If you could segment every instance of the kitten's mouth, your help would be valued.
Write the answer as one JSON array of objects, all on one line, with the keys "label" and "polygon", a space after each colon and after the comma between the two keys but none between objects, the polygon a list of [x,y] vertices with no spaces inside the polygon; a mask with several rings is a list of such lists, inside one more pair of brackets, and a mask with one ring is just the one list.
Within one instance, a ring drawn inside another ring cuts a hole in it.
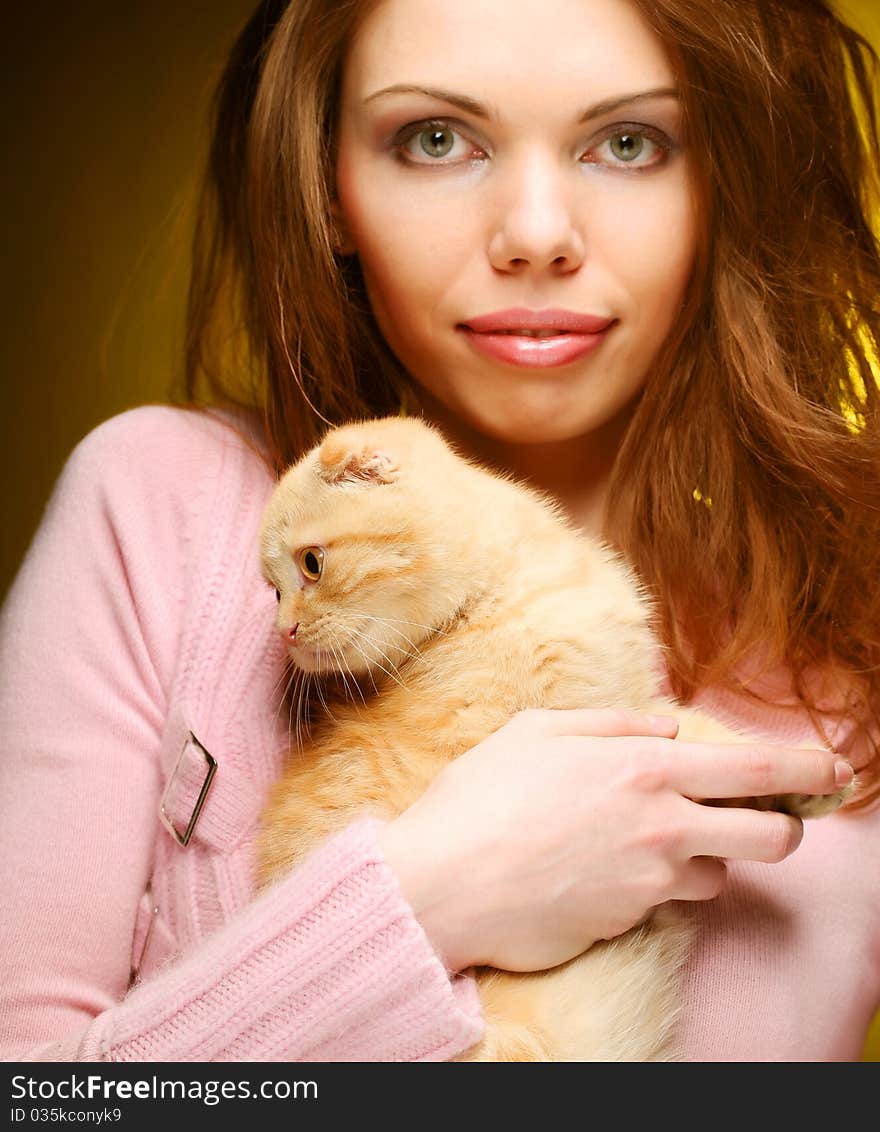
[{"label": "kitten's mouth", "polygon": [[322,653],[320,647],[303,644],[300,640],[288,645],[288,654],[297,666],[307,671],[318,671],[321,666]]},{"label": "kitten's mouth", "polygon": [[358,666],[353,657],[341,654],[338,647],[333,650],[316,646],[304,646],[297,644],[288,648],[288,653],[293,663],[300,671],[314,676],[327,677],[338,675],[346,675],[356,678]]}]

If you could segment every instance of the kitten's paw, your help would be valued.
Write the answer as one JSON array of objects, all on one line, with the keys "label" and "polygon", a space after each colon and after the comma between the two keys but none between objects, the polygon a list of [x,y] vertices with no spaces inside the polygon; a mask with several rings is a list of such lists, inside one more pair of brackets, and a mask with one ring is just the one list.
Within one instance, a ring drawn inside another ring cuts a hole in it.
[{"label": "kitten's paw", "polygon": [[856,785],[852,784],[834,793],[826,795],[789,794],[777,796],[771,800],[772,804],[766,807],[803,818],[814,818],[824,816],[833,812],[842,806],[853,793]]},{"label": "kitten's paw", "polygon": [[774,811],[791,814],[805,819],[825,816],[839,809],[855,792],[857,782],[853,782],[840,790],[826,795],[794,794],[773,795],[733,799],[704,800],[704,804],[725,807],[741,807],[767,811]]}]

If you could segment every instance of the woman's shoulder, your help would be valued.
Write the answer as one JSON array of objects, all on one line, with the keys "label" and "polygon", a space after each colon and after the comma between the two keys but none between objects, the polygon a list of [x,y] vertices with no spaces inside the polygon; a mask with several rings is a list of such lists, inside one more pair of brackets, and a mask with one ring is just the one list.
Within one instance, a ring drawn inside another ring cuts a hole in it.
[{"label": "woman's shoulder", "polygon": [[82,437],[67,459],[49,501],[35,540],[57,550],[72,538],[89,543],[93,557],[109,564],[123,560],[129,573],[135,568],[152,570],[153,575],[205,570],[214,560],[229,562],[250,553],[253,534],[275,479],[262,455],[256,423],[245,415],[213,409],[192,409],[163,404],[142,405],[105,419]]},{"label": "woman's shoulder", "polygon": [[256,415],[246,412],[204,407],[187,407],[157,403],[138,406],[103,420],[82,437],[71,454],[68,464],[98,467],[108,471],[122,467],[130,476],[142,469],[152,477],[174,478],[185,465],[197,470],[201,464],[218,460],[225,455],[236,454],[254,474],[270,475],[264,456]]},{"label": "woman's shoulder", "polygon": [[137,514],[142,522],[151,513],[190,519],[210,508],[215,499],[225,511],[237,498],[257,508],[267,496],[274,478],[265,458],[255,415],[211,408],[194,408],[148,403],[107,418],[86,433],[71,452],[65,464],[55,493],[81,510],[97,508],[106,515],[124,519],[125,514]]}]

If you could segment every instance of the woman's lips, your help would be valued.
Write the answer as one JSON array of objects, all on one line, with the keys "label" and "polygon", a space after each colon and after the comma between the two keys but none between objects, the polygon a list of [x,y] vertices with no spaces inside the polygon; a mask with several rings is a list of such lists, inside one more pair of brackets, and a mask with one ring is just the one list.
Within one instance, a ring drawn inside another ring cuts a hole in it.
[{"label": "woman's lips", "polygon": [[569,364],[586,356],[598,348],[607,335],[613,324],[609,324],[603,331],[592,333],[561,333],[541,338],[507,332],[476,332],[466,325],[460,328],[473,348],[480,353],[491,358],[522,367],[547,368]]},{"label": "woman's lips", "polygon": [[616,320],[593,315],[584,315],[574,312],[555,310],[536,311],[517,308],[478,317],[458,326],[473,348],[485,356],[521,367],[547,368],[569,364],[586,356],[599,347]]}]

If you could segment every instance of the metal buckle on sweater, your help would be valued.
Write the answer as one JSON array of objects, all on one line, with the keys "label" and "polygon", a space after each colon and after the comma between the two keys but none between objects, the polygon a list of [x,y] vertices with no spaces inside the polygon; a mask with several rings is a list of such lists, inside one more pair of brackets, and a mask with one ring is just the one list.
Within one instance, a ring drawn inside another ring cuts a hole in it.
[{"label": "metal buckle on sweater", "polygon": [[217,768],[217,762],[190,730],[185,740],[173,772],[168,782],[160,804],[160,819],[179,845],[186,847],[191,839]]}]

